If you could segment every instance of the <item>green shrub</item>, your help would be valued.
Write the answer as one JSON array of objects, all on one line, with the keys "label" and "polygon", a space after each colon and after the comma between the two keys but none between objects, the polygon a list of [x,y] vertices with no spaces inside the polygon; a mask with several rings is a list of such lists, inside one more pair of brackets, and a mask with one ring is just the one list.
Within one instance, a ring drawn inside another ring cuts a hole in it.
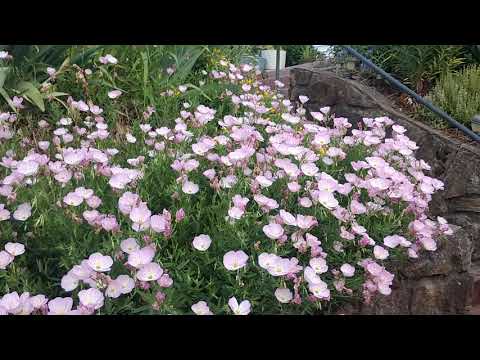
[{"label": "green shrub", "polygon": [[[82,46],[60,45],[0,45],[0,51],[8,51],[14,60],[0,65],[0,95],[10,106],[12,110],[16,111],[10,98],[15,95],[21,95],[43,112],[45,108],[44,102],[46,94],[42,94],[41,89],[49,77],[46,71],[48,67],[57,68],[63,68],[68,64],[84,65],[96,51],[106,46]],[[61,96],[59,93],[53,96]]]},{"label": "green shrub", "polygon": [[[472,56],[470,47],[454,45],[379,45],[375,46],[369,45],[354,45],[353,48],[362,54],[366,56],[373,62],[384,70],[408,85],[415,91],[421,95],[425,95],[432,87],[441,75],[450,72],[456,71],[467,65],[475,62],[474,57]],[[337,59],[340,59],[344,54],[344,50],[338,46],[333,49]]]},{"label": "green shrub", "polygon": [[[442,76],[436,85],[429,94],[427,98],[434,104],[439,107],[450,115],[456,120],[469,127],[473,116],[480,113],[480,66],[476,65],[472,65],[456,73],[447,73]],[[440,128],[447,128],[448,124],[434,115],[422,109],[420,113],[432,121],[433,126]]]},{"label": "green shrub", "polygon": [[292,66],[300,64],[304,62],[314,61],[309,57],[306,58],[306,55],[310,56],[310,54],[316,54],[317,52],[315,48],[311,45],[282,45],[282,49],[286,50],[286,66]]}]

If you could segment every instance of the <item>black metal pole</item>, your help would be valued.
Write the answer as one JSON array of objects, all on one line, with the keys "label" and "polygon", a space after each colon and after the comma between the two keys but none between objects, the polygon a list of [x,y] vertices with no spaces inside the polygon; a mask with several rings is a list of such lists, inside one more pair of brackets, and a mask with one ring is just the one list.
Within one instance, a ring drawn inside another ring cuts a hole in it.
[{"label": "black metal pole", "polygon": [[450,116],[442,110],[438,108],[431,103],[427,101],[422,97],[397,80],[387,73],[382,69],[373,63],[368,59],[349,46],[343,46],[348,52],[357,58],[370,67],[385,78],[402,91],[408,94],[418,102],[426,107],[431,111],[445,120],[453,126],[457,128],[477,142],[480,142],[480,136],[469,129],[460,123],[455,120]]},{"label": "black metal pole", "polygon": [[280,59],[280,49],[277,49],[276,54],[276,80],[279,80],[279,75]]}]

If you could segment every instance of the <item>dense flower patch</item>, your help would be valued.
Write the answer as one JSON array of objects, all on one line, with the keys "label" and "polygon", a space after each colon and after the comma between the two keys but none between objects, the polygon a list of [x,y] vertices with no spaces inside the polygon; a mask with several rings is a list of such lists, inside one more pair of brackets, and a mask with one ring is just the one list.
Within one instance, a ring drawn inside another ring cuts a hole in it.
[{"label": "dense flower patch", "polygon": [[[309,113],[304,106],[310,99],[302,95],[295,104],[256,79],[257,71],[248,65],[237,66],[222,60],[200,85],[221,87],[220,108],[188,99],[189,86],[181,85],[158,95],[178,98],[176,114],[170,119],[155,119],[156,108],[148,107],[140,118],[127,125],[111,122],[104,106],[110,115],[124,95],[119,89],[103,88],[105,105],[93,103],[91,98],[69,98],[62,113],[47,115],[26,132],[20,121],[25,111],[22,98],[12,99],[20,111],[0,113],[1,186],[0,191],[0,236],[4,249],[0,253],[0,314],[190,314],[311,313],[329,312],[347,301],[390,295],[394,275],[387,270],[390,259],[416,258],[421,251],[435,251],[438,237],[452,233],[444,218],[429,219],[426,214],[433,193],[444,188],[442,182],[424,174],[429,165],[413,156],[417,145],[406,137],[406,130],[387,117],[366,118],[355,129],[347,119],[333,115],[328,107]],[[120,65],[116,58],[108,54],[99,58],[98,68],[105,74]],[[77,78],[83,87],[101,71],[78,69]],[[54,69],[48,69],[52,85],[59,76]]]}]

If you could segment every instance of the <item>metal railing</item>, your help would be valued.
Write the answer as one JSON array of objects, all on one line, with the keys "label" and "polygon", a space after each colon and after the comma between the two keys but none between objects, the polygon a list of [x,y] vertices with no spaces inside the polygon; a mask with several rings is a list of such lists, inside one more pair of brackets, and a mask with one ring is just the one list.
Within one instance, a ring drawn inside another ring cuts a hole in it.
[{"label": "metal railing", "polygon": [[358,59],[396,87],[401,91],[407,94],[438,116],[446,121],[454,127],[460,130],[475,141],[480,143],[480,136],[454,119],[449,115],[413,91],[376,65],[367,58],[349,46],[342,46],[346,51]]}]

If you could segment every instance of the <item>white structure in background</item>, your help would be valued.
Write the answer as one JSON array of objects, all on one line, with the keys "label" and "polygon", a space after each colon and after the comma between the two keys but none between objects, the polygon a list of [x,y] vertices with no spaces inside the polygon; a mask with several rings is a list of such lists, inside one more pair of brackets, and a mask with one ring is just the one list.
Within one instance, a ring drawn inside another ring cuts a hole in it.
[{"label": "white structure in background", "polygon": [[319,52],[323,54],[327,57],[331,56],[332,45],[313,45],[317,50]]},{"label": "white structure in background", "polygon": [[[265,70],[268,71],[276,70],[277,50],[261,50],[261,57],[266,60]],[[331,50],[332,46],[328,45],[312,45],[318,52],[323,53],[328,58],[331,54]],[[285,68],[286,58],[286,51],[282,50],[280,52],[280,64],[279,69],[281,70]]]},{"label": "white structure in background", "polygon": [[[266,61],[265,70],[269,71],[270,70],[276,70],[276,68],[277,50],[262,50],[261,53],[261,57],[265,59]],[[281,49],[280,54],[280,64],[279,69],[281,70],[285,68],[286,55],[286,51]]]}]

